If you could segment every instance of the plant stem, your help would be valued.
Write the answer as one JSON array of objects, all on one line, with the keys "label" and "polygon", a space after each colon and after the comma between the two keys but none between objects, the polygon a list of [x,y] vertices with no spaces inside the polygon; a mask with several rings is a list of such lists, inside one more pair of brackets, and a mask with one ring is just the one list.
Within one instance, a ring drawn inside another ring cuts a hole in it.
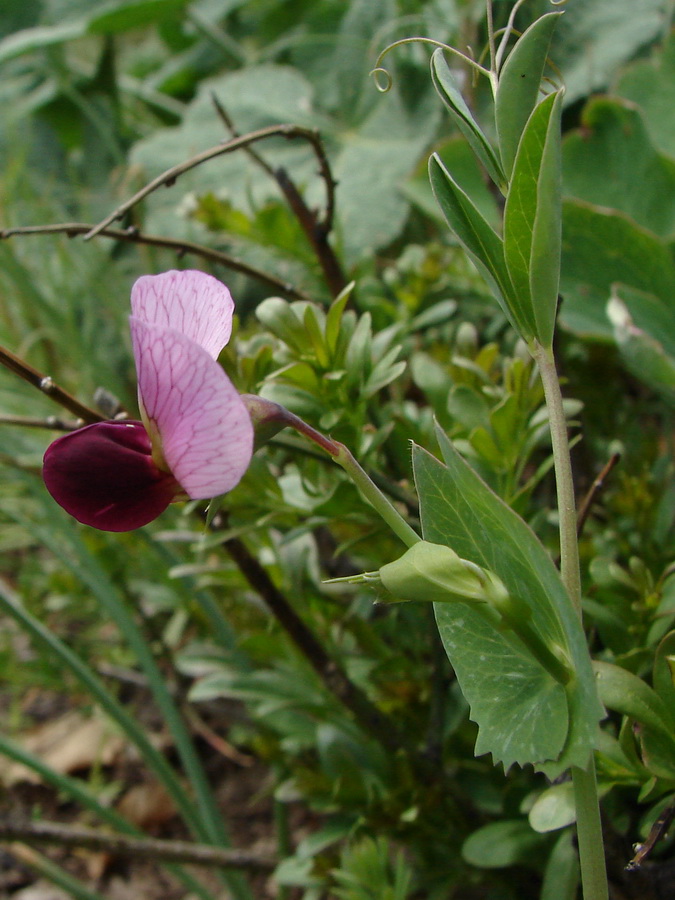
[{"label": "plant stem", "polygon": [[556,482],[559,521],[561,574],[562,580],[579,615],[581,616],[581,588],[577,533],[577,518],[574,488],[566,422],[561,391],[552,352],[536,343],[533,354],[540,372],[548,411]]},{"label": "plant stem", "polygon": [[[531,352],[539,368],[548,412],[556,479],[560,538],[561,578],[580,617],[581,617],[581,587],[574,488],[568,438],[561,391],[552,351],[535,342]],[[608,900],[608,887],[594,761],[592,755],[587,769],[572,767],[582,885],[584,900]]]},{"label": "plant stem", "polygon": [[318,446],[346,471],[360,492],[379,514],[385,522],[407,547],[411,547],[421,539],[358,462],[345,445],[324,435],[282,406],[252,395],[242,395],[253,418],[254,423],[272,422],[276,431],[283,427],[290,427]]},{"label": "plant stem", "polygon": [[385,522],[407,547],[411,547],[422,539],[417,534],[375,484],[348,449],[341,443],[335,442],[338,448],[338,452],[334,457],[335,461],[345,470],[361,493],[380,515]]}]

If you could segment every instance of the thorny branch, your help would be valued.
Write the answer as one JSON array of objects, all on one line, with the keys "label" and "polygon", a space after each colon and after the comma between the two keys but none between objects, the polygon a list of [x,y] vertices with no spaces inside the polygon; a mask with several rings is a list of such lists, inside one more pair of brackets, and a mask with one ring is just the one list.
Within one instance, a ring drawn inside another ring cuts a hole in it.
[{"label": "thorny branch", "polygon": [[[219,264],[259,281],[266,283],[275,290],[294,299],[309,301],[309,296],[291,285],[228,254],[191,241],[181,240],[146,233],[133,226],[125,229],[106,227],[98,231],[99,235],[121,241],[165,248],[174,250],[181,256],[189,253]],[[96,226],[85,223],[70,222],[49,225],[17,227],[0,230],[0,240],[18,236],[57,234],[64,234],[71,238],[82,234],[89,235]]]}]

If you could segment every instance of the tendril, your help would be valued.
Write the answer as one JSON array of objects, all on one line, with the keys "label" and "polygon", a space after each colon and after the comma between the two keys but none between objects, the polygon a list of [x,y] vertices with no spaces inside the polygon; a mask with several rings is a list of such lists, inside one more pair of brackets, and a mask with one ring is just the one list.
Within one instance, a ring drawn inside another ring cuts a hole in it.
[{"label": "tendril", "polygon": [[[439,41],[425,37],[418,36],[400,39],[388,45],[379,55],[376,61],[376,65],[370,73],[374,78],[377,89],[384,94],[393,87],[393,78],[390,72],[381,65],[383,59],[393,48],[411,43],[418,43],[429,44],[435,47],[440,48],[460,58],[476,72],[483,74],[489,78],[491,74],[489,70],[482,66],[471,57],[451,46]],[[385,81],[380,80],[383,75]]]}]

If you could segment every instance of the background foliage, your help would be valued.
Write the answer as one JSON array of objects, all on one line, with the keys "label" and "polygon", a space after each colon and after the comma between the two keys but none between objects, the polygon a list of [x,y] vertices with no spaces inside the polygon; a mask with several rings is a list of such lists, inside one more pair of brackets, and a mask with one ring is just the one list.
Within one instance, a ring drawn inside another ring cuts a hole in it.
[{"label": "background foliage", "polygon": [[[485,41],[483,2],[452,0],[273,2],[269,0],[119,0],[95,6],[82,0],[32,0],[0,13],[1,227],[65,222],[95,223],[154,176],[237,133],[286,122],[319,130],[337,186],[332,244],[343,284],[356,284],[340,298],[273,174],[282,168],[313,210],[325,211],[326,189],[307,141],[276,138],[256,145],[269,170],[243,151],[208,162],[147,197],[121,224],[222,251],[300,291],[272,294],[266,281],[147,244],[24,234],[0,242],[0,342],[89,403],[102,386],[133,412],[136,393],[126,323],[129,288],[136,275],[182,265],[207,268],[231,286],[239,314],[238,332],[222,361],[240,389],[279,401],[346,444],[415,522],[409,440],[438,455],[434,419],[488,484],[530,523],[555,556],[552,484],[541,389],[533,367],[436,210],[426,176],[428,152],[435,150],[489,220],[497,204],[432,87],[427,47],[404,45],[386,57],[394,86],[379,94],[368,74],[385,45],[413,33],[480,51]],[[141,716],[146,694],[129,692],[114,672],[140,673],[159,715],[148,724],[191,784],[185,789],[203,799],[193,822],[184,808],[182,827],[204,842],[225,842],[218,809],[209,807],[204,771],[219,788],[239,770],[217,766],[194,721],[204,721],[233,746],[262,762],[278,861],[276,896],[364,898],[573,898],[576,890],[567,786],[515,767],[506,778],[485,757],[474,758],[475,731],[427,609],[417,604],[374,605],[371,588],[323,584],[326,578],[377,568],[399,550],[342,472],[286,433],[258,453],[243,483],[228,496],[212,533],[191,508],[172,510],[143,532],[116,537],[78,528],[46,496],[38,471],[49,432],[2,426],[0,542],[3,551],[3,752],[11,757],[33,717],[26,692],[51,692],[66,706],[92,712],[102,704],[35,623],[77,652],[127,717]],[[598,756],[613,879],[628,896],[647,896],[657,882],[621,870],[675,791],[672,682],[666,676],[672,647],[662,641],[675,619],[672,415],[675,381],[673,222],[675,131],[669,4],[662,0],[569,0],[550,51],[566,85],[563,152],[564,208],[560,352],[570,419],[581,438],[574,452],[578,494],[582,497],[613,452],[622,455],[582,533],[585,617],[597,660],[620,664],[629,680],[620,696],[601,695],[609,711]],[[320,679],[268,607],[270,584],[285,597],[362,695],[392,723],[392,741],[384,744]],[[5,416],[55,414],[48,399],[0,371],[0,409]],[[85,790],[99,817],[114,805],[125,785],[101,763],[74,786],[55,779],[62,791]],[[467,96],[477,117],[487,121],[488,90],[464,73]],[[269,581],[247,578],[241,548],[259,560]],[[543,0],[522,6],[518,28],[548,9]],[[665,840],[654,855],[666,872],[672,848]],[[495,3],[497,25],[505,23],[511,3]],[[139,747],[149,773],[163,763]]]}]

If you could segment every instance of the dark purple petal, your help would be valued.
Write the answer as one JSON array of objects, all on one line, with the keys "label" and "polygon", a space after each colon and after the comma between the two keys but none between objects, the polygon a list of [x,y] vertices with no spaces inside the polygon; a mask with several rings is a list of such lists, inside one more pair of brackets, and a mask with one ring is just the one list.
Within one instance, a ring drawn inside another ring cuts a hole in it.
[{"label": "dark purple petal", "polygon": [[48,490],[57,503],[80,522],[105,531],[120,532],[139,528],[158,517],[181,490],[173,475],[160,470],[153,461],[151,444],[142,422],[98,422],[77,430],[54,441],[44,455],[43,477]]}]

